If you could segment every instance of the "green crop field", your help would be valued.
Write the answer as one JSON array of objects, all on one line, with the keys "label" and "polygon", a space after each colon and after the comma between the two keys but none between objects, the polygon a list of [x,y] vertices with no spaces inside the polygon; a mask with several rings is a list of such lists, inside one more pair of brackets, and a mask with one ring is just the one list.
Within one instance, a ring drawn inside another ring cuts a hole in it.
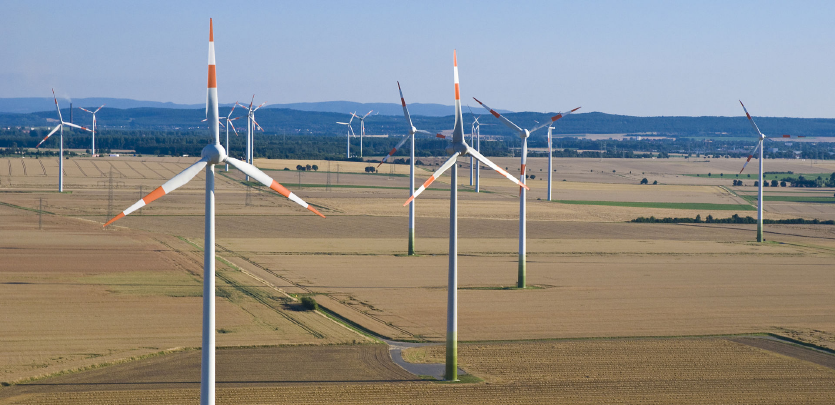
[{"label": "green crop field", "polygon": [[659,202],[634,202],[612,201],[597,201],[575,200],[555,200],[553,201],[565,204],[586,205],[618,206],[623,207],[654,208],[677,209],[700,210],[718,210],[741,211],[753,211],[757,208],[746,204],[724,204],[702,203],[681,203]]}]

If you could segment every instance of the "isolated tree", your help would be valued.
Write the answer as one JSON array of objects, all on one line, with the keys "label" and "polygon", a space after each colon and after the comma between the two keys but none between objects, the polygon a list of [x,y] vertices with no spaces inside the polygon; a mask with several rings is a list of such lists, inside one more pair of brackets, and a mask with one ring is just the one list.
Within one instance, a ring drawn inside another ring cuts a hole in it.
[{"label": "isolated tree", "polygon": [[754,187],[758,187],[759,185],[759,181],[754,181]]},{"label": "isolated tree", "polygon": [[316,165],[312,165],[312,168],[314,171],[318,171],[318,166]]},{"label": "isolated tree", "polygon": [[702,221],[702,220],[699,214],[697,214],[695,218],[694,222],[699,223],[703,222]]},{"label": "isolated tree", "polygon": [[641,184],[648,184],[648,180],[647,178],[643,178],[640,183]]},{"label": "isolated tree", "polygon": [[296,168],[296,170],[300,171],[304,169],[302,165],[297,165]]},{"label": "isolated tree", "polygon": [[534,180],[536,177],[535,175],[530,175],[530,179]]},{"label": "isolated tree", "polygon": [[779,185],[777,180],[775,179],[771,181],[771,187],[778,187],[778,185]]},{"label": "isolated tree", "polygon": [[653,183],[653,185],[657,185],[658,183],[656,179]]},{"label": "isolated tree", "polygon": [[312,166],[309,164],[308,163],[305,167],[306,170],[308,171],[312,170]]}]

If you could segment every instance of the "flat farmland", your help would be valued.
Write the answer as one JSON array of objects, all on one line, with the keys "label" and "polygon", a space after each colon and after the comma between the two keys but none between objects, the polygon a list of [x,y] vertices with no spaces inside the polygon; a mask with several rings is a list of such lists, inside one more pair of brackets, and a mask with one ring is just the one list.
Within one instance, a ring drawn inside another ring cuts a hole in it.
[{"label": "flat farmland", "polygon": [[[37,224],[37,214],[0,205],[4,233],[0,233],[3,258],[0,262],[0,305],[3,309],[3,320],[0,324],[0,367],[3,381],[12,381],[167,351],[200,345],[202,291],[202,252],[185,241],[167,235],[101,231],[100,225],[46,214],[43,219],[43,230],[32,229],[32,223]],[[283,294],[232,268],[218,263],[218,343],[222,346],[235,346],[283,343],[314,344],[365,341],[362,337],[316,313],[287,310]]]},{"label": "flat farmland", "polygon": [[[225,350],[218,352],[219,368],[217,398],[219,403],[382,404],[426,403],[499,404],[513,403],[542,404],[567,403],[578,404],[637,403],[657,404],[750,403],[778,403],[827,404],[835,400],[835,371],[824,366],[725,339],[631,339],[465,344],[459,346],[459,362],[467,371],[484,379],[482,384],[443,384],[414,380],[383,365],[394,365],[381,357],[376,365],[367,361],[368,355],[357,356],[355,348],[331,348],[327,347]],[[19,385],[0,392],[6,403],[45,404],[59,402],[69,404],[134,403],[140,402],[173,403],[194,402],[198,400],[196,352],[110,367],[108,371],[100,370],[55,378],[38,385]],[[411,350],[405,354],[413,361],[441,361],[444,348],[436,346]],[[283,364],[298,364],[290,375]],[[373,353],[373,347],[366,347],[364,353]]]},{"label": "flat farmland", "polygon": [[[420,397],[425,403],[480,403],[745,402],[831,402],[832,370],[721,338],[638,338],[773,333],[835,350],[832,257],[835,252],[835,227],[826,225],[766,225],[766,244],[754,244],[755,225],[628,223],[636,217],[750,216],[752,186],[729,187],[742,160],[556,159],[555,200],[658,204],[641,207],[545,202],[545,158],[531,158],[528,223],[528,290],[514,290],[517,265],[518,187],[484,169],[481,194],[467,184],[467,159],[459,161],[459,331],[462,366],[486,383],[454,385],[417,381],[398,368],[366,337],[318,312],[299,311],[295,294],[312,294],[324,308],[369,331],[397,339],[442,343],[445,329],[449,177],[440,177],[417,201],[416,233],[419,257],[406,257],[408,165],[382,166],[379,174],[364,174],[365,163],[332,162],[329,174],[326,162],[257,160],[268,173],[329,217],[319,218],[265,188],[246,181],[239,171],[217,168],[218,342],[226,356],[217,372],[226,373],[217,395],[228,402],[318,402],[406,403]],[[5,314],[0,323],[0,381],[35,383],[0,388],[0,402],[47,403],[171,402],[187,402],[196,399],[200,333],[204,175],[102,231],[101,224],[198,159],[192,158],[123,157],[65,160],[67,194],[56,193],[57,159],[19,159],[0,159],[0,303]],[[835,218],[835,205],[792,201],[766,201],[766,218]],[[767,189],[766,196],[823,197],[830,190]],[[773,161],[767,169],[802,172],[809,162]],[[422,184],[441,159],[424,158],[416,184]],[[408,355],[415,361],[438,360],[438,348],[425,348]],[[283,171],[307,163],[319,165],[319,172]],[[519,158],[498,158],[513,173]],[[727,174],[724,178],[687,175],[706,172]],[[826,163],[809,168],[820,174],[830,170]],[[703,209],[713,203],[741,209]],[[638,185],[643,176],[660,184]]]}]

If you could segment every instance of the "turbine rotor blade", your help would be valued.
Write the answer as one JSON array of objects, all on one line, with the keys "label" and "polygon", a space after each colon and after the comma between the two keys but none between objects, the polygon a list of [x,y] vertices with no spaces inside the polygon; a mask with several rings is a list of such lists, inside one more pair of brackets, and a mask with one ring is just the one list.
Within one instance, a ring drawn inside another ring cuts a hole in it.
[{"label": "turbine rotor blade", "polygon": [[406,119],[410,129],[411,132],[414,127],[410,116],[405,100],[403,96],[402,90],[398,80],[397,85],[398,83],[398,88],[400,95],[402,106],[404,113],[404,115]]},{"label": "turbine rotor blade", "polygon": [[141,208],[159,198],[186,184],[196,176],[207,164],[208,160],[204,158],[195,163],[184,170],[122,212],[103,225],[105,227]]},{"label": "turbine rotor blade", "polygon": [[753,119],[748,112],[746,107],[744,105],[740,99],[740,104],[741,104],[745,112],[747,117],[753,128],[761,139],[765,137],[759,129],[755,123]]},{"label": "turbine rotor blade", "polygon": [[263,103],[254,109],[253,108],[253,112],[257,111],[260,108],[267,104],[265,101],[264,103]]},{"label": "turbine rotor blade", "polygon": [[551,118],[550,122],[546,122],[535,127],[529,131],[531,133],[542,128],[547,126],[560,119],[568,115],[581,108],[582,107],[578,107],[576,108],[564,113],[559,113],[556,115],[551,117]]},{"label": "turbine rotor blade", "polygon": [[456,152],[436,171],[432,175],[425,183],[418,188],[415,192],[403,205],[404,206],[408,205],[412,201],[447,170],[454,164],[456,164],[458,158],[461,154],[460,152]]},{"label": "turbine rotor blade", "polygon": [[36,148],[40,148],[38,147],[44,142],[57,131],[60,129],[61,125],[60,123],[59,125],[52,129],[44,139],[38,144],[37,144]]},{"label": "turbine rotor blade", "polygon": [[752,158],[753,156],[757,151],[760,146],[760,142],[758,142],[757,146],[756,146],[748,156],[748,157],[741,170],[740,169],[740,174],[743,172],[748,163]]},{"label": "turbine rotor blade", "polygon": [[530,190],[530,188],[515,177],[511,175],[506,171],[502,169],[498,166],[482,155],[477,151],[473,148],[468,146],[467,152],[481,162],[485,164],[515,183],[520,186],[526,188],[524,189]]},{"label": "turbine rotor blade", "polygon": [[91,130],[85,127],[81,126],[71,123],[66,122],[62,122],[62,124],[68,126],[79,129],[85,130],[89,132],[91,132]]},{"label": "turbine rotor blade", "polygon": [[387,156],[385,156],[377,167],[378,168],[384,163],[386,162],[389,157],[393,156],[394,153],[408,140],[411,135],[410,133],[409,135],[407,135],[391,150]]},{"label": "turbine rotor blade", "polygon": [[64,122],[63,121],[59,106],[58,107],[57,99],[54,92],[54,89],[52,89],[54,101],[59,117],[59,121],[62,122]]},{"label": "turbine rotor blade", "polygon": [[238,103],[237,101],[236,101],[227,117],[227,121],[230,118],[235,108],[237,107]]},{"label": "turbine rotor blade", "polygon": [[101,105],[95,112],[92,113],[94,114],[96,113],[103,108],[106,104]]},{"label": "turbine rotor blade", "polygon": [[326,218],[320,212],[293,193],[259,169],[254,166],[231,157],[227,157],[226,161],[234,166],[249,176],[282,195],[323,218]]},{"label": "turbine rotor blade", "polygon": [[253,116],[251,119],[253,123],[257,126],[257,128],[263,132],[264,131],[262,127],[257,123],[257,120],[256,122]]},{"label": "turbine rotor blade", "polygon": [[[231,120],[227,120],[228,125],[232,128],[236,136],[238,136],[238,134],[235,127],[232,123],[231,121],[235,120],[233,119]],[[240,118],[242,117],[237,117]]]},{"label": "turbine rotor blade", "polygon": [[80,109],[84,111],[89,113],[94,114],[93,112],[86,109],[82,107],[77,107]]},{"label": "turbine rotor blade", "polygon": [[522,129],[499,113],[489,107],[477,99],[475,98],[473,99],[476,101],[507,126],[512,129],[517,131],[523,138],[525,133]]}]

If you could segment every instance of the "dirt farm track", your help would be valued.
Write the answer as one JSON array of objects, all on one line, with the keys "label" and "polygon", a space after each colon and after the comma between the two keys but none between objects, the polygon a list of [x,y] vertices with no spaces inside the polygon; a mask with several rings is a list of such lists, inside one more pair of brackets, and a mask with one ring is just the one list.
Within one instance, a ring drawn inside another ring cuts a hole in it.
[{"label": "dirt farm track", "polygon": [[[366,175],[363,163],[316,162],[319,172],[295,172],[297,161],[257,160],[256,165],[325,214],[324,220],[232,171],[217,175],[217,396],[220,403],[462,403],[466,404],[595,403],[835,403],[835,225],[765,225],[765,243],[755,243],[755,225],[631,223],[636,217],[757,216],[748,198],[755,187],[730,185],[742,162],[738,158],[689,163],[683,159],[555,159],[554,201],[546,201],[545,159],[531,158],[527,166],[535,175],[528,198],[528,289],[516,289],[519,189],[484,169],[480,194],[469,186],[465,159],[459,160],[459,365],[467,374],[461,383],[448,383],[413,374],[395,364],[382,338],[423,344],[401,352],[405,362],[436,364],[444,361],[449,177],[440,177],[416,202],[417,257],[406,256],[408,166],[399,165]],[[192,163],[195,158],[69,158],[65,163],[65,193],[57,193],[57,160],[0,158],[0,404],[194,403],[199,395],[204,175],[103,230],[104,222]],[[834,189],[766,188],[766,219],[835,219]],[[835,164],[774,159],[769,169],[828,176]],[[297,299],[311,295],[322,309],[306,311]],[[418,170],[418,185],[434,170],[434,160]],[[513,172],[518,159],[498,158],[497,163]],[[638,185],[644,176],[659,185]]]}]

